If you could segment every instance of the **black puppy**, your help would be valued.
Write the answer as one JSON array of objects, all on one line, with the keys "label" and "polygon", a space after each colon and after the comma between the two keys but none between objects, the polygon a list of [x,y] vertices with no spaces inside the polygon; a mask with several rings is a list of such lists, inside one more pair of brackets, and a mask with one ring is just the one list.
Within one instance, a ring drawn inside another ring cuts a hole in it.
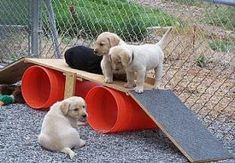
[{"label": "black puppy", "polygon": [[89,72],[98,74],[102,74],[102,70],[100,65],[101,59],[102,61],[102,56],[98,56],[94,54],[94,50],[90,48],[83,46],[77,46],[69,49],[65,52],[65,60],[68,65],[72,68],[81,70]]}]

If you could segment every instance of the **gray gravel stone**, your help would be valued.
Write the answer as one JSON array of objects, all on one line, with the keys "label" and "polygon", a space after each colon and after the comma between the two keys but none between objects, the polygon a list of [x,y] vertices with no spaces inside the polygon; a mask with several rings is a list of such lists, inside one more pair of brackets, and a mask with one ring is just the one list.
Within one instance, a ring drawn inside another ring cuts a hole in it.
[{"label": "gray gravel stone", "polygon": [[[37,136],[40,131],[42,120],[47,111],[42,111],[34,110],[25,105],[17,104],[13,104],[6,106],[0,108],[0,162],[3,163],[30,163],[39,163],[49,162],[53,163],[62,162],[90,162],[94,163],[99,162],[105,163],[112,162],[123,162],[127,163],[132,162],[139,163],[148,162],[155,162],[164,163],[175,162],[179,163],[188,162],[187,160],[162,132],[159,130],[149,130],[111,134],[105,134],[97,133],[88,126],[81,128],[80,131],[81,138],[87,141],[87,146],[74,150],[77,154],[73,160],[70,160],[66,154],[53,152],[44,149],[37,143]],[[230,163],[234,162],[234,160],[221,161]],[[229,146],[230,150],[234,151],[234,147]]]}]

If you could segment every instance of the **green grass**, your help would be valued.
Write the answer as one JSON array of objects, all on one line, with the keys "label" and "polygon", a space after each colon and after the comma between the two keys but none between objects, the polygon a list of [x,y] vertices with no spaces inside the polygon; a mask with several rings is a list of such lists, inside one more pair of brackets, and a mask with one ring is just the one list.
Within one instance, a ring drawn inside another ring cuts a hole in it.
[{"label": "green grass", "polygon": [[[75,37],[81,34],[85,37],[89,37],[94,38],[99,34],[104,31],[108,31],[117,33],[121,37],[125,40],[134,41],[143,39],[145,36],[147,31],[147,27],[156,26],[170,26],[176,24],[178,20],[160,10],[142,6],[134,3],[133,2],[129,3],[125,0],[52,0],[54,11],[55,13],[57,26],[60,34],[65,34],[71,37]],[[0,24],[13,25],[28,25],[30,20],[29,13],[31,13],[27,7],[32,5],[27,4],[31,1],[27,0],[0,0]],[[49,29],[47,14],[44,5],[42,14],[43,16],[43,27],[45,31]],[[71,14],[70,9],[73,3],[75,9],[75,13]]]},{"label": "green grass", "polygon": [[228,30],[234,30],[235,28],[235,8],[233,7],[222,6],[216,7],[218,6],[212,6],[214,7],[210,7],[207,11],[205,19],[204,18],[203,22],[214,26],[218,26],[223,27]]},{"label": "green grass", "polygon": [[201,68],[206,66],[207,58],[203,55],[202,55],[198,56],[198,58],[196,60],[196,62],[197,66],[201,67]]},{"label": "green grass", "polygon": [[213,40],[209,41],[209,47],[213,50],[219,52],[228,52],[235,49],[235,43],[230,41],[224,40]]},{"label": "green grass", "polygon": [[[108,31],[117,33],[118,35],[126,40],[138,40],[143,39],[147,31],[146,27],[157,26],[170,26],[176,24],[177,19],[173,17],[168,15],[160,10],[156,9],[147,8],[133,3],[129,3],[125,0],[90,0],[68,1],[64,1],[53,1],[55,7],[55,11],[57,19],[57,25],[59,28],[59,32],[62,33],[66,31],[71,35],[77,35],[81,33],[88,37],[94,38],[99,34],[104,31]],[[75,14],[71,14],[69,8],[71,7],[72,1],[75,9]]]}]

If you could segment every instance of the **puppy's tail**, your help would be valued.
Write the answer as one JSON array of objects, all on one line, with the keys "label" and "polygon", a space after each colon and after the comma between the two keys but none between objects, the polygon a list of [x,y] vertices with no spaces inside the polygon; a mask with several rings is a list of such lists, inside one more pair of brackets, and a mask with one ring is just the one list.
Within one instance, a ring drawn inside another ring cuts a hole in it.
[{"label": "puppy's tail", "polygon": [[39,144],[45,148],[52,150],[49,146],[50,142],[49,144],[50,141],[46,135],[42,134],[41,133],[38,137],[38,140]]},{"label": "puppy's tail", "polygon": [[59,146],[55,143],[53,143],[51,139],[46,135],[41,133],[38,137],[38,141],[41,146],[49,150],[54,151],[58,150],[59,148]]},{"label": "puppy's tail", "polygon": [[161,39],[156,45],[160,46],[163,50],[164,49],[167,43],[166,39],[167,41],[167,37],[172,29],[172,27],[169,27],[169,28],[166,32]]}]

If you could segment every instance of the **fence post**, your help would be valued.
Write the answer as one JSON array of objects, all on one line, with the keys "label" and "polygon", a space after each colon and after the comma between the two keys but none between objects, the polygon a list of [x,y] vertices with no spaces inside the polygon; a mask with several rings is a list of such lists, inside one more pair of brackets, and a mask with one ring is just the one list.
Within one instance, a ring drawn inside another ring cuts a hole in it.
[{"label": "fence post", "polygon": [[47,9],[49,23],[51,31],[51,33],[53,44],[55,50],[54,53],[56,57],[56,58],[60,58],[59,42],[58,41],[58,32],[56,26],[55,18],[53,9],[52,5],[51,0],[45,0],[46,5]]},{"label": "fence post", "polygon": [[31,14],[31,18],[32,22],[31,27],[32,31],[31,40],[31,47],[30,54],[34,57],[38,57],[39,55],[39,43],[40,39],[39,38],[39,34],[41,29],[40,28],[40,12],[41,0],[32,0],[31,9],[32,9]]}]

